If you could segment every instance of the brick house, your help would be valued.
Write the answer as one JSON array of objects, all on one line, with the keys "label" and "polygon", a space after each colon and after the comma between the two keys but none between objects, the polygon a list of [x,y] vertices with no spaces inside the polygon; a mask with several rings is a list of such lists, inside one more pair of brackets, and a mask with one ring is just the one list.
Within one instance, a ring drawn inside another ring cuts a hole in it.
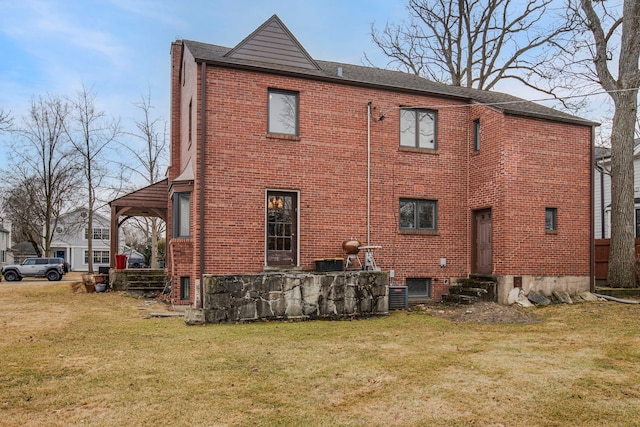
[{"label": "brick house", "polygon": [[313,59],[275,14],[234,48],[183,40],[174,41],[171,50],[171,164],[168,173],[169,196],[167,265],[177,303],[198,304],[201,279],[205,274],[259,273],[269,269],[314,270],[316,259],[343,257],[342,242],[353,238],[368,246],[382,246],[374,251],[377,266],[390,273],[394,285],[407,285],[413,301],[438,300],[453,282],[474,273],[496,276],[500,301],[513,286],[546,291],[563,289],[571,292],[590,289],[592,273],[592,143],[594,123],[506,94],[449,86],[400,72]]}]

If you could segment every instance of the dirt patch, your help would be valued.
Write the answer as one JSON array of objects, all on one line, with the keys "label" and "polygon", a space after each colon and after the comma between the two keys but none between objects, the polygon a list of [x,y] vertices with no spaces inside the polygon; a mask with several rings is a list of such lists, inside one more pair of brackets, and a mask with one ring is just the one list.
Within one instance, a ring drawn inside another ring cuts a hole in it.
[{"label": "dirt patch", "polygon": [[516,304],[510,306],[502,305],[492,302],[477,302],[472,305],[444,304],[442,303],[430,305],[419,305],[412,308],[415,311],[422,311],[430,315],[441,317],[457,322],[498,323],[521,323],[528,324],[540,322],[539,316],[535,313],[535,309],[529,308],[526,309]]}]

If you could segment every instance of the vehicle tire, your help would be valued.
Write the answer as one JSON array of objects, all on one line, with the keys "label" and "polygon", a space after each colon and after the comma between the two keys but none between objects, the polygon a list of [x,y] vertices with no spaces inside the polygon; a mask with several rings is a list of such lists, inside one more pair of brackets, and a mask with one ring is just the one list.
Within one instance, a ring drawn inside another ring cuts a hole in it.
[{"label": "vehicle tire", "polygon": [[16,272],[12,271],[8,271],[4,273],[4,279],[7,281],[18,281],[19,279],[19,278]]},{"label": "vehicle tire", "polygon": [[51,270],[46,273],[46,276],[49,281],[59,281],[61,278],[61,274],[54,270]]}]

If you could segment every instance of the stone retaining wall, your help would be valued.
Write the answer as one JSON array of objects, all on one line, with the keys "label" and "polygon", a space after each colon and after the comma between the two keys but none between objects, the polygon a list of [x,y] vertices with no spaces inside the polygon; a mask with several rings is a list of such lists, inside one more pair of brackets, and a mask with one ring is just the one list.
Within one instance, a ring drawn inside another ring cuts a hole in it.
[{"label": "stone retaining wall", "polygon": [[310,272],[268,272],[252,275],[204,275],[204,305],[205,323],[211,323],[264,320],[273,319],[315,319],[319,318],[334,319],[388,314],[388,292],[389,278],[386,272],[349,271],[320,273]]},{"label": "stone retaining wall", "polygon": [[[590,291],[590,280],[588,276],[540,276],[522,275],[520,280],[521,288],[526,296],[530,291],[535,291],[549,298],[554,291],[562,291],[566,292],[570,295],[574,295]],[[504,275],[502,276],[497,276],[498,285],[498,302],[505,305],[509,305],[508,296],[514,286],[514,275]]]}]

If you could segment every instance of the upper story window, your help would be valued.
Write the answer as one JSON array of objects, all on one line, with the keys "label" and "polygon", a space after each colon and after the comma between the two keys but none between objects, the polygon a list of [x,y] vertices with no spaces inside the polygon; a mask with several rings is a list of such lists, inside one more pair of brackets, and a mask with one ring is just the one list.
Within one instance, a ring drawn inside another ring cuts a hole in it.
[{"label": "upper story window", "polygon": [[173,233],[173,237],[190,237],[190,192],[180,192],[178,193],[174,193],[172,206],[173,208],[173,228],[172,226]]},{"label": "upper story window", "polygon": [[[110,229],[108,228],[93,228],[92,239],[95,240],[102,240],[109,241],[110,239]],[[85,240],[89,240],[89,233],[88,228],[85,228]]]},{"label": "upper story window", "polygon": [[298,102],[299,94],[295,92],[273,89],[269,89],[268,94],[268,128],[267,132],[271,134],[281,134],[285,135],[298,136]]},{"label": "upper story window", "polygon": [[410,147],[435,150],[437,147],[436,139],[437,123],[437,112],[432,110],[428,110],[412,108],[401,108],[400,113],[400,146],[405,147]]},{"label": "upper story window", "polygon": [[409,199],[400,199],[400,222],[399,226],[401,230],[433,231],[437,231],[437,202],[433,200]]},{"label": "upper story window", "polygon": [[477,119],[473,121],[473,147],[474,151],[479,151],[480,149],[480,136],[481,134],[480,121],[481,120]]}]

